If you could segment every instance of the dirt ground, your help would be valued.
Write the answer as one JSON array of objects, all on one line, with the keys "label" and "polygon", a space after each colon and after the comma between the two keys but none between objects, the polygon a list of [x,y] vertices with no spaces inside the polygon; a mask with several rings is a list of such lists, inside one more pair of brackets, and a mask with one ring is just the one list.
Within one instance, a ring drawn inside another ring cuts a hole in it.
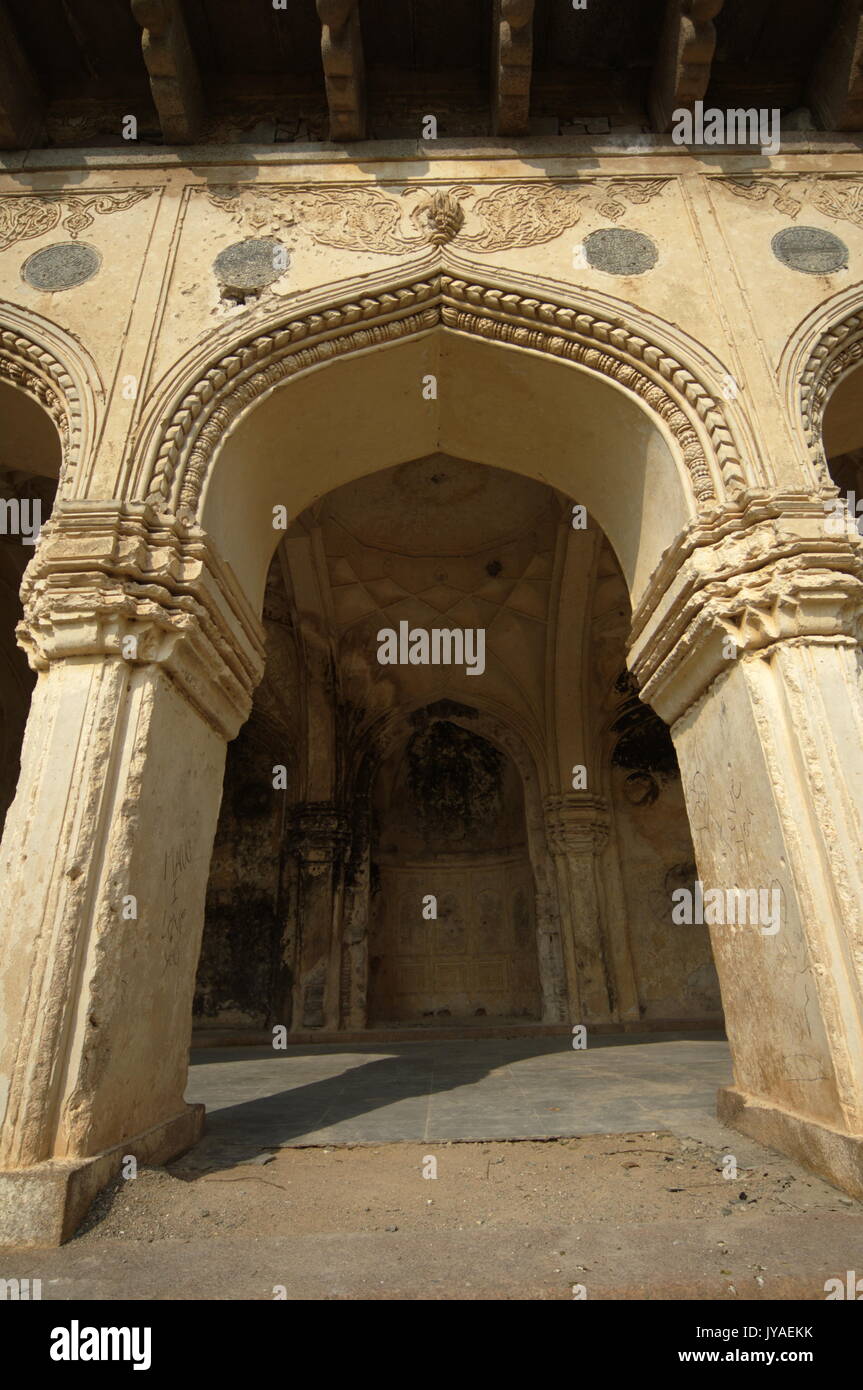
[{"label": "dirt ground", "polygon": [[[114,1237],[145,1241],[210,1236],[241,1230],[248,1236],[415,1232],[532,1226],[543,1221],[655,1222],[667,1219],[694,1222],[713,1217],[734,1217],[746,1210],[779,1217],[792,1212],[847,1211],[857,1205],[819,1180],[794,1171],[787,1161],[766,1153],[763,1167],[739,1169],[737,1179],[725,1179],[716,1155],[702,1145],[663,1133],[632,1136],[595,1136],[545,1141],[364,1145],[266,1150],[256,1161],[225,1170],[201,1171],[189,1157],[160,1170],[142,1170],[135,1181],[120,1181],[101,1195],[79,1240],[90,1244]],[[428,1159],[436,1160],[437,1177],[423,1178],[423,1171],[433,1171]]]},{"label": "dirt ground", "polygon": [[196,1150],[164,1169],[146,1169],[102,1193],[81,1232],[60,1250],[0,1252],[3,1275],[42,1279],[43,1298],[102,1300],[206,1299],[233,1300],[647,1299],[652,1300],[825,1299],[825,1280],[863,1269],[863,1207],[782,1157],[739,1138],[737,1177],[723,1177],[723,1154],[698,1141],[651,1131],[643,1134],[500,1142],[404,1143],[279,1149],[234,1166],[207,1160]]}]

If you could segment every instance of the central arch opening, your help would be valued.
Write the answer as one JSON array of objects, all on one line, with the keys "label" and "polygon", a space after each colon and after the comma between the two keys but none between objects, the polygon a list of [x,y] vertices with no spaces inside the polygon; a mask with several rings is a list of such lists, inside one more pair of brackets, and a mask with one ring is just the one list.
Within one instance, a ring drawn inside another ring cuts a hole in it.
[{"label": "central arch opening", "polygon": [[[411,1117],[398,1137],[420,1137],[441,1093],[492,1077],[485,1040],[511,1040],[509,1063],[555,1057],[581,1024],[593,1040],[626,1033],[657,1040],[694,1035],[709,1072],[691,1077],[692,1095],[713,1096],[723,1011],[706,926],[672,921],[674,890],[694,890],[698,870],[669,729],[638,697],[625,661],[633,608],[695,509],[693,488],[677,439],[634,390],[548,354],[440,328],[280,376],[228,428],[204,481],[199,520],[264,622],[268,663],[248,723],[229,747],[195,999],[196,1043],[270,1043],[266,1108],[275,1143],[314,1135],[351,1141],[388,1132],[388,1096],[403,1098]],[[220,1052],[198,1051],[189,1098],[225,1104],[224,1134],[244,1086],[238,1069],[219,1066]],[[280,1103],[311,1043],[336,1051],[314,1050],[307,1110]],[[639,1091],[623,1057],[641,1055],[618,1039],[612,1085],[627,1104]],[[484,1120],[495,1134],[535,1132],[528,1113]],[[439,1084],[435,1048],[463,1048]],[[602,1122],[579,1105],[560,1133]],[[311,1116],[320,1097],[326,1124]]]},{"label": "central arch opening", "polygon": [[673,745],[663,722],[640,701],[624,662],[631,607],[621,566],[599,527],[583,506],[550,484],[438,451],[344,484],[308,506],[284,531],[268,570],[264,602],[268,662],[251,718],[228,754],[195,1005],[199,1038],[260,1037],[279,1025],[296,1039],[417,1029],[569,1029],[574,1021],[604,1025],[717,1026],[722,1012],[706,927],[672,923],[673,890],[694,885],[697,874]]}]

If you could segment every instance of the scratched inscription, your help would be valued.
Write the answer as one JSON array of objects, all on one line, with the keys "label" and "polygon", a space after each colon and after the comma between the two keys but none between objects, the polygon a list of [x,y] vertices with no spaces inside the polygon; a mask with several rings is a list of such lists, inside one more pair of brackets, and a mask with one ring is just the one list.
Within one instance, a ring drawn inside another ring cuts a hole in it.
[{"label": "scratched inscription", "polygon": [[189,839],[172,848],[165,852],[163,877],[167,887],[167,899],[162,936],[165,947],[165,955],[162,974],[166,973],[172,966],[179,967],[182,941],[185,933],[187,908],[181,904],[180,884],[184,873],[192,861],[192,845]]}]

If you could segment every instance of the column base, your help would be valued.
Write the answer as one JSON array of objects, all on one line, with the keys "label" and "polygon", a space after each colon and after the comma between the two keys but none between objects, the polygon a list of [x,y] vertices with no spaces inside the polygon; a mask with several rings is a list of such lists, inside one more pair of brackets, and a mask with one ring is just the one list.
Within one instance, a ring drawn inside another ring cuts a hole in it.
[{"label": "column base", "polygon": [[863,1200],[863,1135],[854,1135],[834,1129],[790,1112],[729,1086],[720,1088],[717,1093],[717,1116],[724,1123],[759,1142],[792,1158],[824,1180],[858,1200]]},{"label": "column base", "polygon": [[90,1157],[47,1160],[24,1169],[0,1171],[0,1246],[35,1248],[55,1247],[70,1239],[84,1218],[96,1196],[120,1171],[124,1158],[132,1154],[140,1164],[154,1165],[164,1163],[184,1152],[198,1142],[203,1131],[205,1111],[204,1104],[187,1105],[180,1114],[110,1149]]}]

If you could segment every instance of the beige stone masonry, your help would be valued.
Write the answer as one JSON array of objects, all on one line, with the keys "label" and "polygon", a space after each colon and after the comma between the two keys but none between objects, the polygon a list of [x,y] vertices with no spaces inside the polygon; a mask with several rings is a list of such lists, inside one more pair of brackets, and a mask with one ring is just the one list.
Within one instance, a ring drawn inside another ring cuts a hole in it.
[{"label": "beige stone masonry", "polygon": [[164,526],[144,507],[86,503],[58,509],[27,574],[23,641],[39,673],[23,754],[21,779],[3,839],[5,975],[0,1003],[0,1093],[4,1109],[0,1203],[3,1229],[23,1238],[21,1205],[27,1209],[26,1239],[47,1244],[69,1233],[95,1191],[116,1172],[125,1153],[160,1162],[192,1143],[200,1130],[201,1112],[183,1102],[193,980],[203,918],[203,903],[220,794],[225,742],[243,722],[263,659],[256,624],[201,538]]}]

